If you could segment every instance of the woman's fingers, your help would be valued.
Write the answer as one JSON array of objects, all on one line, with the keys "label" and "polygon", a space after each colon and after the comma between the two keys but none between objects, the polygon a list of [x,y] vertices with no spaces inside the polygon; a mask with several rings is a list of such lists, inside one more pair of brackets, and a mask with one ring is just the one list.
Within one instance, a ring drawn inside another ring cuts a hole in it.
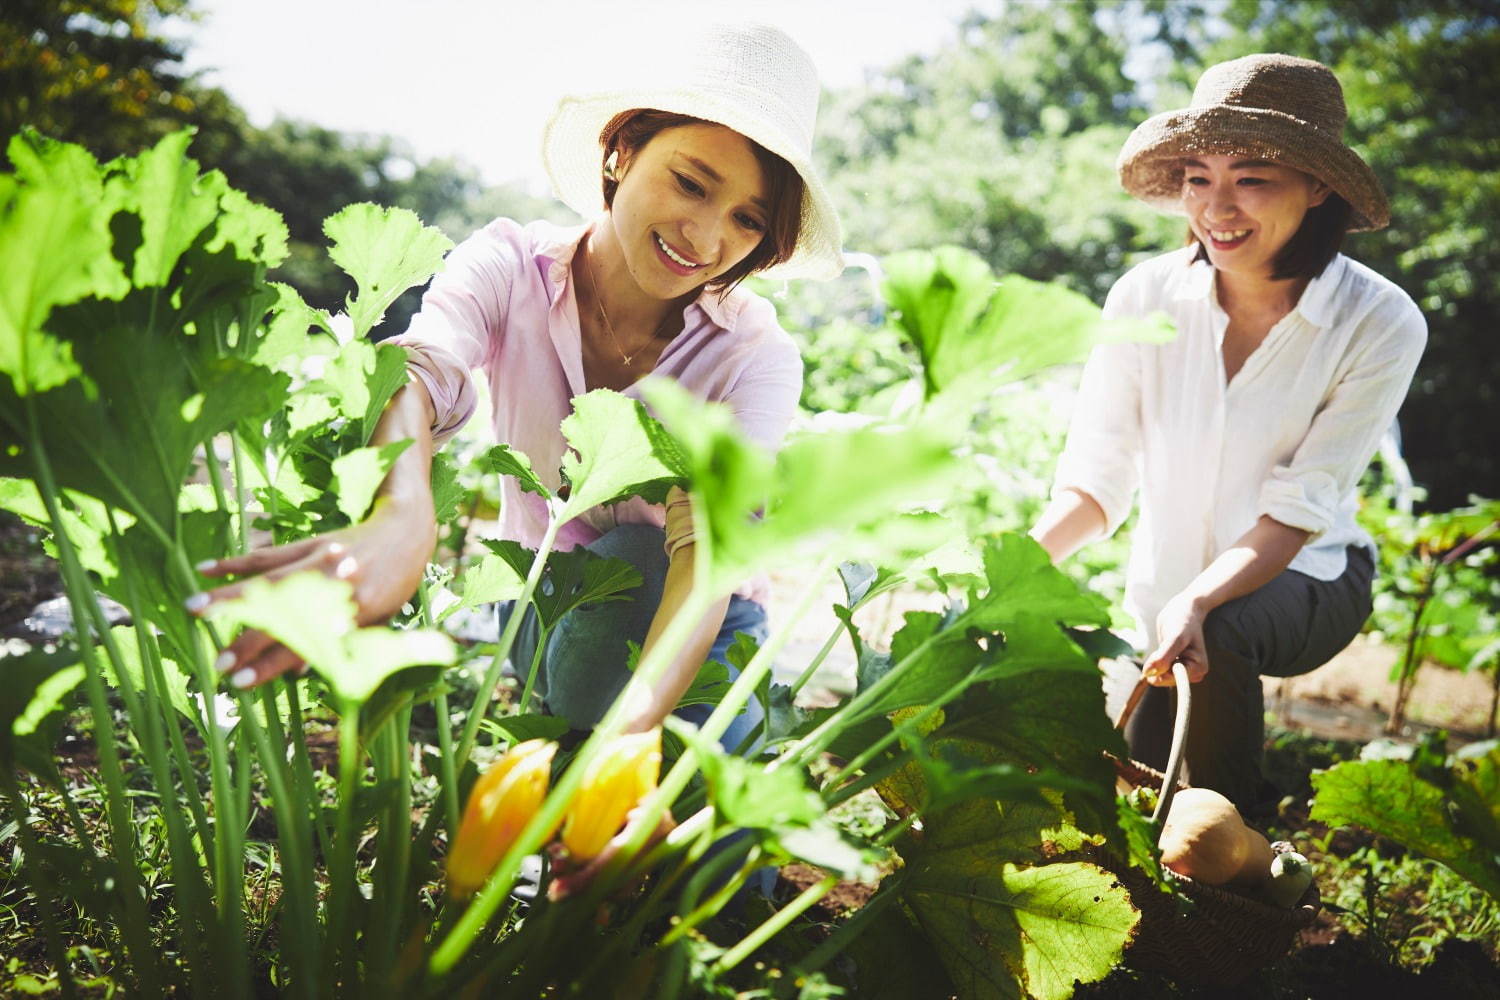
[{"label": "woman's fingers", "polygon": [[303,660],[293,651],[280,643],[274,642],[251,659],[236,667],[229,676],[229,682],[234,688],[244,689],[254,687],[289,671],[295,670],[303,666]]},{"label": "woman's fingers", "polygon": [[[318,544],[303,547],[301,558],[291,562],[280,562],[257,575],[193,595],[186,600],[185,606],[191,613],[201,616],[211,605],[240,598],[249,582],[256,579],[275,581],[305,570],[319,570],[338,578],[347,578],[353,575],[357,567],[346,546],[338,542],[330,542],[325,539],[312,539]],[[249,559],[248,555],[235,559]]]},{"label": "woman's fingers", "polygon": [[320,545],[326,543],[326,539],[316,536],[299,541],[251,551],[242,555],[201,562],[195,568],[201,575],[211,577],[252,575],[261,574],[292,561],[300,560]]}]

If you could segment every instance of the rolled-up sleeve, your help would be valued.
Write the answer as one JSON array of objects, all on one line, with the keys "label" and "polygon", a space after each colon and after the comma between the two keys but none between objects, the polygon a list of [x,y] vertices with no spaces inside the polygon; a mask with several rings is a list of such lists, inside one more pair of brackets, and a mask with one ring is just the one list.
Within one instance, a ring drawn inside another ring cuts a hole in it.
[{"label": "rolled-up sleeve", "polygon": [[524,250],[524,233],[516,223],[501,219],[480,230],[449,253],[444,266],[423,297],[420,309],[405,332],[389,342],[408,348],[408,371],[426,387],[434,407],[433,439],[440,443],[453,435],[475,412],[478,397],[473,384],[472,370],[485,366],[494,356],[504,335],[514,272]]},{"label": "rolled-up sleeve", "polygon": [[1275,466],[1260,490],[1258,513],[1309,533],[1315,538],[1333,526],[1341,499],[1354,489],[1406,396],[1427,338],[1426,322],[1417,306],[1404,296],[1394,292],[1386,302],[1377,303],[1355,334],[1356,346],[1344,375],[1337,380],[1289,462]]},{"label": "rolled-up sleeve", "polygon": [[[1084,493],[1098,503],[1106,518],[1106,533],[1113,534],[1130,515],[1138,485],[1141,441],[1141,346],[1133,343],[1110,343],[1096,347],[1085,365],[1065,445],[1057,466],[1051,495],[1055,496],[1068,489]],[[1140,310],[1129,285],[1123,280],[1112,287],[1103,312],[1108,319],[1139,314]]]}]

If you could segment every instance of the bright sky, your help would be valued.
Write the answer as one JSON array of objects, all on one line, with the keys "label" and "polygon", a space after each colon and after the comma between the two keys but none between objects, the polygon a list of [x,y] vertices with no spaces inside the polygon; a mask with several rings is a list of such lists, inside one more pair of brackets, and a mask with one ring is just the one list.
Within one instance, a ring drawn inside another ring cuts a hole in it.
[{"label": "bright sky", "polygon": [[998,7],[1000,0],[701,0],[694,2],[655,0],[543,0],[525,3],[498,0],[196,0],[203,19],[176,32],[187,44],[187,68],[209,70],[206,80],[223,88],[261,125],[279,114],[341,130],[385,133],[407,139],[419,159],[453,155],[475,165],[489,182],[519,181],[541,194],[547,189],[539,158],[540,129],[561,94],[600,87],[629,65],[635,41],[648,39],[654,26],[674,24],[687,17],[755,17],[784,27],[811,55],[826,88],[860,83],[867,68],[880,68],[913,53],[930,52],[956,35],[956,22],[968,9]]}]

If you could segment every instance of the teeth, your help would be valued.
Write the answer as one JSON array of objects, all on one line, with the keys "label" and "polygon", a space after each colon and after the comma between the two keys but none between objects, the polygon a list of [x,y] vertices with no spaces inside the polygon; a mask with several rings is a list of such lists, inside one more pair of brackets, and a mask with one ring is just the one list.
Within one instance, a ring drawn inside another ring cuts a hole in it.
[{"label": "teeth", "polygon": [[685,259],[678,254],[658,235],[656,235],[656,241],[666,255],[675,262],[682,266],[695,268],[701,266],[701,264]]},{"label": "teeth", "polygon": [[1238,230],[1236,231],[1209,231],[1212,238],[1220,242],[1232,242],[1249,235],[1250,230]]}]

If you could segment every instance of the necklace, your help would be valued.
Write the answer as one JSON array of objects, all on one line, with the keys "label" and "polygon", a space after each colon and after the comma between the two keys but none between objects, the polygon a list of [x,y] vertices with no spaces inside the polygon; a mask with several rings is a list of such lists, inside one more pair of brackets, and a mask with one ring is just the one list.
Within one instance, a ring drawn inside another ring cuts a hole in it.
[{"label": "necklace", "polygon": [[590,279],[591,289],[599,312],[609,336],[624,365],[628,367],[632,365],[633,359],[653,343],[658,337],[670,318],[670,308],[667,314],[652,332],[650,337],[639,347],[627,354],[624,350],[613,328],[612,323],[605,309],[587,247],[583,247],[585,267]]}]

